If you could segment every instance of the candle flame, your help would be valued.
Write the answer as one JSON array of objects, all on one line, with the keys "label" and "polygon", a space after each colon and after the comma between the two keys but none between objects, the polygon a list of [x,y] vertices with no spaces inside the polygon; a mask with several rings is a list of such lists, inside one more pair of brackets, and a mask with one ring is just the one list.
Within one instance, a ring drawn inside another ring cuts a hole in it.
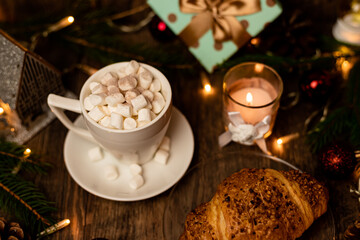
[{"label": "candle flame", "polygon": [[74,21],[74,17],[73,16],[69,16],[67,19],[69,23],[73,23]]},{"label": "candle flame", "polygon": [[259,73],[263,71],[264,67],[264,65],[262,64],[257,63],[256,65],[255,63],[255,72]]},{"label": "candle flame", "polygon": [[277,144],[280,145],[284,142],[283,141],[280,137],[277,141]]},{"label": "candle flame", "polygon": [[1,106],[0,109],[0,115],[4,113],[4,110]]},{"label": "candle flame", "polygon": [[252,94],[249,92],[248,92],[246,96],[246,101],[250,106],[252,104],[253,98]]}]

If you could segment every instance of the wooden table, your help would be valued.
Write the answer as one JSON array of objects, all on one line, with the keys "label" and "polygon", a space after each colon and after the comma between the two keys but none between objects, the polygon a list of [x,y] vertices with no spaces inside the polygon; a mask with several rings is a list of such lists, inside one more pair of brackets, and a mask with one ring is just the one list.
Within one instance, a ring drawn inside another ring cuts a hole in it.
[{"label": "wooden table", "polygon": [[[171,84],[173,92],[173,105],[183,113],[191,125],[195,141],[195,149],[189,172],[172,188],[159,195],[149,199],[133,202],[122,202],[106,200],[91,194],[80,187],[70,176],[65,166],[63,151],[65,137],[68,131],[57,119],[26,143],[33,151],[40,154],[54,166],[46,176],[37,176],[35,182],[55,205],[58,209],[57,217],[61,219],[68,218],[72,221],[70,226],[52,235],[49,239],[82,239],[87,240],[96,238],[119,239],[177,239],[182,230],[181,224],[185,221],[184,215],[202,201],[208,201],[214,192],[214,188],[223,178],[225,173],[238,170],[247,164],[254,152],[260,153],[259,149],[254,146],[250,147],[232,143],[222,149],[218,147],[217,139],[224,129],[222,119],[222,79],[225,72],[217,72],[209,77],[214,91],[210,96],[203,93],[200,73],[196,74],[183,73],[180,69],[165,72]],[[303,136],[285,144],[281,150],[273,144],[276,138],[282,136],[297,132],[301,132],[304,127],[304,121],[317,107],[309,101],[301,101],[298,105],[288,110],[279,110],[273,133],[267,141],[269,150],[277,156],[325,181],[328,185],[330,192],[330,201],[329,206],[335,222],[336,239],[341,239],[347,226],[354,221],[359,212],[359,201],[349,191],[351,180],[334,180],[324,177],[317,164],[317,157],[311,154]],[[63,51],[62,46],[56,46],[49,44],[45,47],[39,48],[38,53],[57,67],[61,69],[67,66],[62,59],[69,59]],[[78,94],[83,79],[74,79],[65,81],[67,87]],[[80,57],[77,59],[72,57],[70,62],[75,63],[79,62],[88,63],[86,59]],[[272,167],[276,165],[265,162],[261,167]],[[150,37],[149,33],[140,32],[139,35]],[[285,84],[294,84],[288,79],[284,79]],[[138,34],[128,36],[138,40]],[[98,63],[94,63],[97,67],[101,67]]]},{"label": "wooden table", "polygon": [[[172,192],[172,188],[159,195],[149,199],[135,202],[121,202],[106,200],[91,194],[82,189],[70,176],[65,166],[63,156],[64,139],[68,131],[57,119],[27,143],[34,151],[41,154],[54,165],[47,176],[36,177],[36,182],[59,210],[57,214],[59,218],[68,218],[72,221],[70,226],[53,235],[50,239],[90,239],[102,237],[110,239],[177,239],[178,235],[170,235],[182,231],[179,227],[169,233],[169,229],[163,229],[170,224],[168,220],[169,210],[174,211],[173,217],[186,214],[189,210],[205,199],[209,200],[213,193],[213,189],[221,180],[216,172],[223,172],[228,162],[234,161],[245,153],[249,156],[254,152],[261,152],[257,147],[248,147],[233,143],[222,149],[218,149],[217,138],[223,130],[223,126],[221,114],[222,108],[222,99],[221,88],[223,73],[218,73],[210,77],[214,92],[209,95],[205,95],[201,87],[199,76],[191,78],[174,71],[172,75],[167,75],[173,90],[173,103],[186,117],[190,124],[194,134],[195,142],[195,150],[190,168],[196,168],[183,177]],[[330,193],[330,202],[329,206],[334,216],[336,228],[336,236],[341,237],[346,228],[355,218],[359,210],[358,200],[349,193],[350,180],[332,180],[323,177],[317,166],[317,158],[311,154],[303,136],[284,145],[281,151],[272,144],[277,137],[301,131],[304,126],[304,122],[307,117],[316,107],[309,102],[301,102],[297,106],[288,111],[279,110],[273,134],[268,140],[268,147],[274,154],[321,179],[325,179],[329,187]],[[211,172],[214,176],[213,182],[208,180],[207,172]],[[175,220],[180,224],[184,222],[184,218]],[[272,167],[266,164],[258,167]],[[177,191],[183,191],[184,195],[178,194]],[[173,205],[175,196],[177,206]],[[200,187],[209,185],[208,189]],[[233,171],[238,170],[236,164]],[[186,188],[192,193],[186,193]]]}]

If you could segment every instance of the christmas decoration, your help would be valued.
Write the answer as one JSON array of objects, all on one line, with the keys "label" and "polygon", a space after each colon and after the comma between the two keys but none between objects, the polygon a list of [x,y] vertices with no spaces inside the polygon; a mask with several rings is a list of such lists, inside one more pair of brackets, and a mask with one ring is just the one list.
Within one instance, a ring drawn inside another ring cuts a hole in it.
[{"label": "christmas decoration", "polygon": [[319,46],[319,40],[314,37],[315,34],[312,27],[313,25],[312,21],[303,12],[299,10],[295,10],[294,12],[285,12],[273,23],[279,25],[279,27],[269,31],[266,28],[259,36],[266,39],[266,41],[261,41],[258,47],[259,49],[272,52],[277,55],[282,56],[288,56],[294,58],[307,57],[311,57],[316,54],[316,50]]},{"label": "christmas decoration", "polygon": [[[50,93],[64,94],[65,91],[62,84],[60,72],[46,62],[40,57],[29,51],[4,32],[0,30],[0,59],[2,60],[0,64],[0,79],[1,83],[0,88],[1,103],[10,106],[5,113],[7,117],[7,121],[6,125],[16,130],[10,139],[8,139],[22,143],[38,132],[41,128],[55,118],[50,112],[46,104],[47,95]],[[15,121],[15,117],[11,117],[12,123],[9,117],[16,115],[21,121],[23,128]]]},{"label": "christmas decoration", "polygon": [[180,0],[182,1],[170,0],[165,2],[161,0],[148,0],[148,3],[162,20],[171,28],[171,30],[183,40],[189,48],[190,52],[195,56],[208,72],[212,72],[217,64],[221,63],[235,53],[241,47],[251,39],[251,37],[257,35],[268,23],[273,21],[280,14],[282,10],[279,4],[273,0],[262,0],[257,2],[251,1],[198,1]]},{"label": "christmas decoration", "polygon": [[3,82],[0,86],[0,93],[2,101],[9,104],[12,109],[16,110],[17,113],[23,124],[28,124],[43,112],[43,108],[46,103],[47,95],[51,92],[62,94],[65,92],[61,80],[61,74],[52,66],[46,62],[40,57],[29,51],[4,32],[0,30],[0,59],[2,59],[0,67],[0,78]]},{"label": "christmas decoration", "polygon": [[322,150],[319,154],[319,159],[322,169],[330,176],[341,178],[350,176],[354,169],[356,164],[356,160],[354,152],[349,149],[349,147],[338,143],[330,145]]},{"label": "christmas decoration", "polygon": [[331,93],[334,83],[334,78],[329,72],[322,70],[318,71],[310,71],[302,76],[302,78],[300,82],[300,88],[305,96],[310,99],[315,103],[322,103],[326,101]]},{"label": "christmas decoration", "polygon": [[49,166],[47,163],[40,161],[39,157],[31,152],[31,150],[23,146],[0,140],[0,210],[15,217],[24,224],[25,229],[31,237],[35,237],[39,233],[54,222],[50,215],[56,210],[52,205],[32,182],[25,180],[19,175],[24,172],[29,178],[29,174],[43,174]]},{"label": "christmas decoration", "polygon": [[6,221],[6,219],[2,217],[0,217],[0,239],[22,240],[30,239],[29,238],[22,228],[19,223],[14,222],[10,222]]},{"label": "christmas decoration", "polygon": [[164,42],[170,41],[174,39],[175,37],[175,36],[171,30],[168,27],[165,22],[160,19],[159,17],[155,16],[154,16],[150,22],[149,27],[151,33],[153,37],[159,41]]},{"label": "christmas decoration", "polygon": [[359,94],[360,90],[360,85],[358,80],[360,77],[360,62],[356,62],[351,70],[347,84],[342,96],[335,99],[337,108],[329,110],[331,112],[316,125],[313,129],[308,132],[307,140],[313,152],[317,152],[324,147],[328,145],[332,142],[345,140],[355,149],[360,148],[360,121],[357,114],[360,112],[360,98]]}]

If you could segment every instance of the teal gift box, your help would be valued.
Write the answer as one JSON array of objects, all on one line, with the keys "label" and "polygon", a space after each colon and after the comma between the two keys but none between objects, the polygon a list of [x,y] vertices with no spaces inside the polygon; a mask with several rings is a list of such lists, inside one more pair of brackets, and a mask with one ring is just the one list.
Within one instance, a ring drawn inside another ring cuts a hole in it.
[{"label": "teal gift box", "polygon": [[188,46],[191,53],[195,56],[208,72],[212,72],[215,66],[222,63],[232,55],[242,46],[255,36],[268,24],[281,14],[282,10],[281,5],[274,0],[148,0],[148,3],[154,11],[167,25],[171,30],[181,38]]}]

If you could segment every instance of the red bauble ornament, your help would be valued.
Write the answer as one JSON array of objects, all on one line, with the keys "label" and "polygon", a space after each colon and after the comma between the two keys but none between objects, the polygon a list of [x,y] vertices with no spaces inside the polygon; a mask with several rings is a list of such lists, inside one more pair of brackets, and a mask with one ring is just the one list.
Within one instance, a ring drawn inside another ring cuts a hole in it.
[{"label": "red bauble ornament", "polygon": [[340,178],[350,176],[354,169],[356,164],[356,160],[354,152],[348,147],[342,144],[334,144],[324,148],[319,155],[320,164],[323,169],[328,175],[333,177]]},{"label": "red bauble ornament", "polygon": [[304,75],[300,83],[300,86],[301,90],[306,97],[312,100],[317,100],[315,101],[321,102],[326,101],[331,92],[333,84],[333,76],[329,73],[325,71],[319,71],[317,72],[310,72]]}]

